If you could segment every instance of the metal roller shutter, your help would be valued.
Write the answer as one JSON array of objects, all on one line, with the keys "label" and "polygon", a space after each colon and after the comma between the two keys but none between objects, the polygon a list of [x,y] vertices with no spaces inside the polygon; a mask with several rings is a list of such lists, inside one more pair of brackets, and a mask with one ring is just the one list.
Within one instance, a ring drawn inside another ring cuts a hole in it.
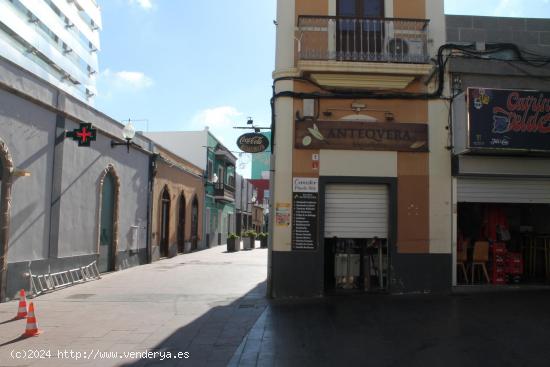
[{"label": "metal roller shutter", "polygon": [[325,238],[331,238],[335,236],[341,238],[371,238],[375,237],[384,238],[388,238],[388,190],[386,185],[350,185],[334,184],[326,186],[325,195],[325,223],[324,234]]},{"label": "metal roller shutter", "polygon": [[491,203],[550,203],[550,179],[518,179],[496,178],[459,178],[457,184],[457,202],[464,202]]}]

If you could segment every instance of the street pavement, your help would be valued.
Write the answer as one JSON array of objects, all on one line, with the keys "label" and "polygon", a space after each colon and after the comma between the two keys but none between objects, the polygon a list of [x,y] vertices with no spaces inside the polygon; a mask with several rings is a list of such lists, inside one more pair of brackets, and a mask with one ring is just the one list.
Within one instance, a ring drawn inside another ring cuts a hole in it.
[{"label": "street pavement", "polygon": [[267,250],[258,248],[250,251],[227,253],[224,245],[207,250],[181,255],[146,265],[104,275],[102,279],[56,291],[33,299],[40,335],[24,339],[19,336],[25,331],[26,320],[11,320],[17,313],[17,301],[0,304],[0,366],[226,366],[250,329],[266,307],[265,284],[267,269]]},{"label": "street pavement", "polygon": [[550,366],[550,290],[537,288],[522,291],[488,292],[474,288],[450,295],[391,295],[371,294],[339,295],[316,299],[266,301],[265,295],[267,251],[263,248],[226,254],[224,246],[181,256],[105,275],[102,279],[51,293],[34,299],[39,328],[43,331],[39,336],[25,339],[19,338],[25,328],[25,320],[12,321],[17,309],[17,301],[0,304],[0,366],[250,366],[302,366],[451,367],[457,366],[486,367]]},{"label": "street pavement", "polygon": [[312,300],[273,301],[258,320],[233,357],[229,365],[242,367],[253,366],[295,366],[304,367],[311,366],[442,367],[466,366],[471,367],[497,367],[550,366],[550,290],[494,292],[488,293],[481,292],[446,295],[369,295],[335,296]]}]

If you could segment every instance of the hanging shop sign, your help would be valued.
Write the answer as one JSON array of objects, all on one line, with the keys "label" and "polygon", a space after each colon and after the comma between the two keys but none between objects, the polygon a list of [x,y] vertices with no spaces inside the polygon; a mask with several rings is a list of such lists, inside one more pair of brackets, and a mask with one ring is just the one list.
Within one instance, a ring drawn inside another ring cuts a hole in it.
[{"label": "hanging shop sign", "polygon": [[80,127],[72,131],[66,132],[66,136],[77,142],[79,147],[89,147],[91,142],[96,140],[97,134],[97,130],[93,128],[91,123],[80,123]]},{"label": "hanging shop sign", "polygon": [[550,92],[507,90],[475,88],[469,88],[467,92],[469,144],[470,150],[533,151],[550,152]]},{"label": "hanging shop sign", "polygon": [[265,151],[269,146],[269,139],[265,136],[260,133],[246,133],[242,135],[237,139],[237,145],[243,152],[252,153],[259,153]]},{"label": "hanging shop sign", "polygon": [[412,123],[373,122],[355,121],[301,121],[296,123],[295,134],[295,148],[300,149],[330,149],[353,150],[373,150],[415,152],[428,152],[428,124]]}]

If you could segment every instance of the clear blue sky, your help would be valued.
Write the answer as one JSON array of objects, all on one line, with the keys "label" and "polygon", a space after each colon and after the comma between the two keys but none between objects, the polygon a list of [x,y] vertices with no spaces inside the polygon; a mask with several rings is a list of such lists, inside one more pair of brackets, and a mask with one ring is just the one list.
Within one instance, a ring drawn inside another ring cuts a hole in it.
[{"label": "clear blue sky", "polygon": [[[100,70],[96,108],[116,119],[148,119],[149,131],[198,130],[207,125],[231,149],[237,149],[234,143],[240,132],[231,128],[236,124],[244,124],[248,115],[263,126],[270,124],[271,74],[274,68],[276,0],[99,0],[102,9],[103,27],[101,35]],[[550,17],[550,0],[445,0],[445,12],[451,14],[466,14],[526,17]],[[138,129],[145,130],[146,122],[135,122]]]}]

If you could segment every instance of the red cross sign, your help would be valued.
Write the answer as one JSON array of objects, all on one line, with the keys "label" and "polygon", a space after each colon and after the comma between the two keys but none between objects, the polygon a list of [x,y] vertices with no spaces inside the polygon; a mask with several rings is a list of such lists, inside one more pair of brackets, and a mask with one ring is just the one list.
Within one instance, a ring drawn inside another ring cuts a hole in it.
[{"label": "red cross sign", "polygon": [[89,147],[91,141],[95,141],[97,133],[96,129],[92,128],[92,123],[81,123],[80,128],[66,133],[66,136],[71,138],[75,141],[78,141],[78,146],[84,146]]}]

